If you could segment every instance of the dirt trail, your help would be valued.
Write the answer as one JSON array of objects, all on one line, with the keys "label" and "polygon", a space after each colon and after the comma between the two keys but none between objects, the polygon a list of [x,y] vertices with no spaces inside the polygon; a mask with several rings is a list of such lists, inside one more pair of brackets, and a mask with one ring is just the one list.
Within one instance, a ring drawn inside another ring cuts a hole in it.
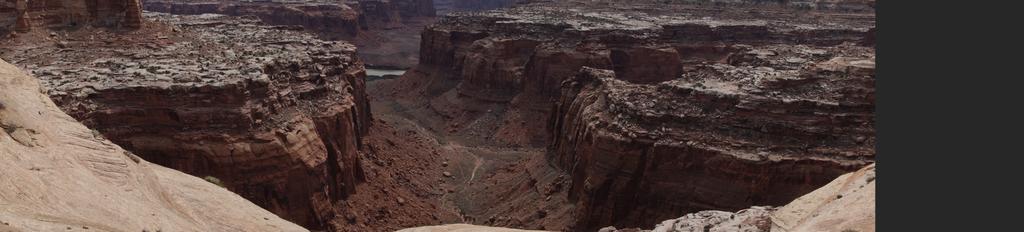
[{"label": "dirt trail", "polygon": [[474,163],[474,168],[472,172],[471,177],[466,182],[466,184],[468,184],[473,181],[479,168],[480,168],[483,163],[483,159],[479,157],[476,157],[476,159]]}]

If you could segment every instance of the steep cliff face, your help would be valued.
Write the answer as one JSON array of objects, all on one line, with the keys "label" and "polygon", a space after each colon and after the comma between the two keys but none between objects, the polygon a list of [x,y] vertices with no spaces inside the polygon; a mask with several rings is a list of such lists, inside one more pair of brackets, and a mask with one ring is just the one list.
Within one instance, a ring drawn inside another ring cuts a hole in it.
[{"label": "steep cliff face", "polygon": [[458,11],[477,11],[494,9],[511,6],[520,0],[434,0],[434,6],[437,10],[439,14],[445,14]]},{"label": "steep cliff face", "polygon": [[[582,6],[563,12],[566,6],[537,4],[496,11],[479,13],[458,13],[447,16],[424,30],[420,47],[420,63],[405,80],[408,91],[434,97],[444,96],[445,101],[435,101],[430,104],[446,118],[452,118],[451,123],[461,125],[479,121],[477,116],[449,112],[449,107],[476,108],[452,104],[453,100],[507,106],[507,114],[494,125],[478,126],[484,128],[498,128],[499,133],[490,132],[491,136],[510,144],[539,146],[547,141],[545,132],[530,129],[544,127],[542,121],[550,111],[550,105],[559,95],[559,84],[584,66],[614,70],[617,78],[636,83],[655,83],[678,78],[697,63],[724,63],[741,49],[732,45],[799,44],[811,46],[832,46],[846,42],[870,42],[871,15],[837,19],[803,17],[788,11],[768,12],[758,15],[745,14],[740,10],[717,9],[718,13],[710,14],[708,9],[679,8],[692,16],[671,16],[671,7],[652,9],[647,13],[603,7],[587,8]],[[530,139],[504,136],[527,130]],[[540,120],[522,119],[535,114],[546,115]],[[703,17],[721,17],[709,19]]]},{"label": "steep cliff face", "polygon": [[421,17],[434,17],[434,8],[431,0],[371,0],[349,1],[324,1],[326,0],[296,2],[292,1],[279,1],[261,2],[226,0],[193,0],[189,1],[145,0],[145,10],[151,11],[185,15],[211,13],[239,16],[256,16],[266,23],[274,25],[292,25],[301,26],[312,31],[340,36],[347,38],[354,38],[371,29],[390,29],[401,27],[405,21]]},{"label": "steep cliff face", "polygon": [[222,188],[195,177],[145,161],[105,139],[100,134],[90,130],[64,113],[41,91],[42,87],[36,80],[4,61],[0,60],[0,157],[0,201],[0,231],[61,231],[74,229],[112,231],[300,231],[306,230],[271,213]]},{"label": "steep cliff face", "polygon": [[[651,224],[687,212],[711,209],[737,210],[754,205],[780,205],[814,189],[841,174],[863,166],[874,158],[873,97],[873,13],[816,12],[810,15],[786,8],[758,11],[736,6],[649,4],[589,4],[577,2],[527,4],[508,9],[478,13],[453,13],[423,31],[420,64],[393,84],[408,110],[429,115],[418,119],[443,134],[474,134],[496,144],[549,148],[549,160],[572,177],[565,193],[575,204],[575,220],[562,229],[587,230],[609,225],[636,226]],[[584,67],[593,67],[582,74],[576,75]]]},{"label": "steep cliff face", "polygon": [[148,11],[185,15],[212,13],[240,16],[254,16],[259,18],[265,23],[274,25],[303,27],[306,31],[317,34],[321,39],[350,41],[360,48],[359,57],[369,66],[395,68],[409,68],[417,64],[417,57],[420,29],[434,20],[435,12],[432,0],[370,0],[348,1],[319,0],[313,1],[251,1],[229,0],[189,0],[185,1],[157,0],[147,0],[145,6]]},{"label": "steep cliff face", "polygon": [[301,26],[312,30],[330,33],[337,33],[349,36],[357,36],[366,26],[358,10],[348,5],[335,2],[321,1],[299,2],[256,2],[234,1],[181,1],[148,0],[144,2],[144,9],[148,11],[187,15],[212,13],[239,16],[245,15],[258,17],[265,23],[275,25],[288,25]]},{"label": "steep cliff face", "polygon": [[121,1],[109,0],[95,0],[91,1],[81,0],[66,1],[62,0],[41,0],[37,1],[17,0],[3,0],[0,4],[0,34],[6,34],[12,32],[27,32],[32,26],[43,27],[54,27],[87,25],[111,27],[120,27],[136,29],[140,27],[142,18],[139,0],[125,0]]},{"label": "steep cliff face", "polygon": [[[166,15],[153,15],[155,19],[168,24],[154,24],[144,33],[125,35],[94,32],[56,37],[64,48],[31,46],[36,40],[14,41],[14,52],[4,52],[44,80],[50,95],[65,111],[113,141],[149,161],[198,176],[217,178],[229,189],[286,219],[311,228],[324,228],[339,211],[334,204],[346,198],[364,178],[358,155],[362,138],[368,131],[370,117],[363,79],[365,75],[362,63],[354,57],[355,47],[348,43],[321,41],[308,34],[257,25],[258,21],[218,16],[175,17]],[[63,49],[65,55],[57,60],[45,56],[47,49]]]},{"label": "steep cliff face", "polygon": [[552,120],[552,159],[573,177],[568,197],[577,202],[577,215],[583,228],[594,228],[602,225],[635,226],[657,222],[673,212],[693,212],[701,210],[737,210],[752,205],[781,205],[826,183],[836,176],[863,166],[873,159],[873,62],[868,54],[846,53],[857,57],[811,58],[800,69],[780,71],[719,64],[702,67],[678,79],[654,85],[634,84],[616,79],[614,72],[607,70],[584,69],[577,78],[567,80]]}]

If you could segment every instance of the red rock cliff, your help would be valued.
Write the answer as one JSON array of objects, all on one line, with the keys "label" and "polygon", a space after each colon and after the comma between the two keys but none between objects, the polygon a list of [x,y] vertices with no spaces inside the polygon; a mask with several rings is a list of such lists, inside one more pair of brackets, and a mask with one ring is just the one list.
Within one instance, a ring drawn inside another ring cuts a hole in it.
[{"label": "red rock cliff", "polygon": [[[561,97],[551,122],[553,138],[551,159],[573,177],[568,197],[577,202],[578,227],[595,228],[603,225],[634,226],[657,222],[674,212],[693,212],[701,210],[737,210],[753,205],[781,205],[826,183],[841,174],[858,168],[873,160],[873,63],[863,57],[826,59],[814,65],[822,68],[808,73],[759,70],[723,65],[716,65],[675,80],[654,85],[634,84],[615,79],[613,71],[584,69],[580,75],[564,83]],[[838,93],[826,98],[818,98],[830,90]]]},{"label": "red rock cliff", "polygon": [[5,231],[65,231],[73,229],[112,231],[308,231],[280,218],[233,193],[199,178],[148,162],[112,143],[64,113],[41,91],[42,87],[36,79],[0,59],[0,177],[0,230]]},{"label": "red rock cliff", "polygon": [[[197,176],[216,178],[229,189],[284,218],[312,229],[325,228],[338,211],[336,203],[355,191],[364,178],[357,153],[370,124],[369,104],[366,98],[363,65],[355,56],[355,47],[348,43],[321,41],[308,34],[257,25],[257,21],[218,16],[186,17],[155,15],[161,21],[177,29],[128,35],[93,33],[93,40],[77,40],[70,34],[65,55],[60,61],[32,55],[48,53],[38,50],[14,55],[45,81],[51,96],[64,110],[116,143],[149,161]],[[105,40],[130,41],[117,44],[101,42]],[[46,46],[32,49],[53,49]]]},{"label": "red rock cliff", "polygon": [[[869,40],[870,15],[852,19],[840,19],[830,24],[817,23],[823,19],[803,18],[784,11],[756,17],[736,12],[719,13],[721,19],[696,19],[704,13],[696,10],[693,17],[659,17],[657,12],[649,14],[604,8],[579,8],[577,13],[566,13],[563,6],[525,5],[520,7],[485,13],[458,13],[447,16],[424,30],[420,47],[420,63],[407,79],[411,87],[428,96],[459,96],[460,104],[453,103],[450,97],[431,102],[431,107],[460,125],[474,121],[474,117],[458,120],[466,114],[450,112],[444,108],[465,107],[467,101],[478,101],[484,104],[503,104],[510,113],[497,125],[481,126],[495,128],[497,132],[481,131],[508,143],[542,145],[546,139],[546,132],[532,129],[544,127],[540,124],[550,111],[550,105],[559,95],[559,84],[584,66],[614,70],[617,78],[637,83],[653,83],[675,79],[695,64],[710,62],[724,62],[738,50],[733,44],[759,45],[766,44],[802,44],[812,46],[830,46],[846,42]],[[619,12],[629,12],[629,21],[618,17]],[[545,115],[538,120],[530,119],[530,115]],[[514,136],[524,130],[529,131],[527,136]]]},{"label": "red rock cliff", "polygon": [[[548,146],[551,163],[572,175],[568,196],[576,203],[576,229],[587,230],[609,225],[640,226],[703,209],[741,209],[757,204],[781,205],[822,185],[841,174],[858,168],[873,159],[873,48],[857,45],[871,41],[874,15],[869,13],[832,17],[827,11],[811,17],[787,9],[751,13],[743,8],[678,5],[660,5],[640,11],[612,6],[530,4],[497,11],[451,14],[423,31],[420,65],[401,78],[405,94],[425,98],[425,112],[435,112],[450,131],[469,131],[503,143],[528,146]],[[606,70],[589,72],[570,80],[584,66]]]},{"label": "red rock cliff", "polygon": [[207,1],[203,0],[180,1],[158,0],[146,0],[144,6],[145,10],[175,14],[197,14],[212,13],[239,16],[249,15],[259,17],[263,22],[274,25],[296,25],[321,33],[339,34],[349,38],[358,36],[366,30],[392,28],[401,26],[404,20],[420,17],[434,17],[434,8],[431,0],[377,0],[339,1],[273,2],[255,2],[228,0]]},{"label": "red rock cliff", "polygon": [[122,26],[128,28],[140,28],[142,18],[139,0],[96,0],[92,1],[80,0],[65,1],[61,0],[40,0],[36,1],[16,0],[2,0],[0,4],[0,34],[12,31],[25,32],[34,25],[44,27],[89,25],[110,27]]}]

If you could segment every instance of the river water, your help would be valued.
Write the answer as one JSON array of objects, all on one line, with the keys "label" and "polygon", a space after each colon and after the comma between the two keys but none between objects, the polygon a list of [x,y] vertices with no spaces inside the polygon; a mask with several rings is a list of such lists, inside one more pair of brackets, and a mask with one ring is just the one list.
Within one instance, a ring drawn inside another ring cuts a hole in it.
[{"label": "river water", "polygon": [[398,75],[398,76],[402,75],[407,71],[405,70],[384,69],[380,69],[366,68],[366,75],[369,77],[382,77],[386,75]]}]

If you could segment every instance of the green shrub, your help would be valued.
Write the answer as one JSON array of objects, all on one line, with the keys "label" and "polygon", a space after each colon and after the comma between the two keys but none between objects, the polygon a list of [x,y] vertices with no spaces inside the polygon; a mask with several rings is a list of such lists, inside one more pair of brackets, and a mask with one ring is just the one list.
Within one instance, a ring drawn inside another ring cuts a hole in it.
[{"label": "green shrub", "polygon": [[202,178],[207,181],[223,188],[225,187],[221,180],[215,177],[211,176],[207,176]]}]

